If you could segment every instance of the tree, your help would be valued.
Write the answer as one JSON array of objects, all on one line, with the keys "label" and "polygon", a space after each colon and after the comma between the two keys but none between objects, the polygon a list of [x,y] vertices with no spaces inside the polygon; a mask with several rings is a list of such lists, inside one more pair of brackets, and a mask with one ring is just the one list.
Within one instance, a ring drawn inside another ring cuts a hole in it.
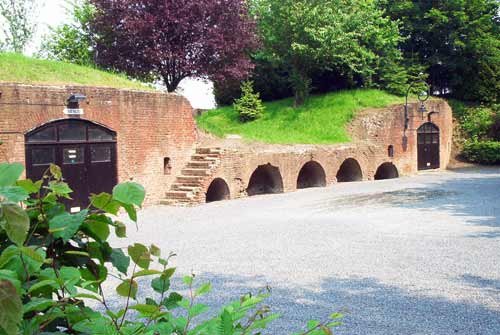
[{"label": "tree", "polygon": [[50,34],[44,38],[41,49],[40,56],[52,59],[83,65],[94,65],[94,44],[93,36],[90,29],[90,24],[94,18],[95,8],[86,0],[76,0],[72,1],[68,0],[66,1],[70,6],[70,13],[74,22],[64,24],[52,30]]},{"label": "tree", "polygon": [[19,53],[23,52],[27,44],[31,39],[36,29],[36,24],[33,17],[37,9],[36,0],[0,0],[0,20],[3,20],[5,24],[2,30],[4,41],[0,43],[1,48]]},{"label": "tree", "polygon": [[266,107],[263,104],[259,93],[255,93],[253,87],[253,82],[249,81],[244,81],[241,86],[242,93],[240,98],[235,100],[233,105],[239,116],[240,122],[246,122],[255,120],[261,117]]},{"label": "tree", "polygon": [[119,1],[92,0],[97,10],[92,26],[97,39],[97,63],[103,66],[125,72],[134,77],[163,80],[169,92],[173,92],[184,78],[192,76],[210,79],[231,78],[243,79],[253,67],[248,54],[258,46],[254,21],[250,18],[245,0],[128,0]]},{"label": "tree", "polygon": [[[384,70],[397,66],[405,78],[404,69],[399,66],[401,55],[397,47],[400,40],[397,24],[384,16],[382,11],[376,7],[374,1],[366,0],[345,1],[341,0],[253,0],[253,10],[258,18],[258,23],[266,54],[280,64],[286,64],[290,69],[289,78],[295,93],[295,106],[301,105],[311,89],[311,77],[313,73],[329,70],[335,70],[350,81],[356,81],[365,86],[375,86],[375,79],[382,85],[386,80],[392,83],[394,76],[384,75]],[[403,84],[407,81],[403,78]]]},{"label": "tree", "polygon": [[379,0],[379,5],[386,10],[391,19],[401,21],[401,32],[404,37],[401,44],[405,58],[413,65],[423,65],[429,74],[429,79],[433,91],[445,95],[449,95],[462,100],[477,100],[487,102],[497,102],[500,89],[500,81],[499,77],[500,69],[500,2],[496,0],[458,0],[436,1],[417,1],[405,0],[399,1]]}]

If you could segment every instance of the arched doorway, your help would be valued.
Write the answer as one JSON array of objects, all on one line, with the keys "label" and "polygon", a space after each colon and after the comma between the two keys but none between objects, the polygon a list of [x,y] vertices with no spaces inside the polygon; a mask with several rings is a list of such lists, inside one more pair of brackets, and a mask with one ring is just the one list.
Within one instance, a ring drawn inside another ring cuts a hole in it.
[{"label": "arched doorway", "polygon": [[207,203],[216,201],[227,200],[230,198],[230,192],[229,188],[227,184],[224,180],[220,178],[217,178],[213,180],[208,188],[206,195],[206,201]]},{"label": "arched doorway", "polygon": [[338,171],[336,177],[338,182],[346,182],[361,181],[363,177],[361,168],[359,164],[356,160],[352,158],[348,158],[343,162]]},{"label": "arched doorway", "polygon": [[418,170],[436,169],[440,167],[440,133],[439,129],[434,123],[428,122],[419,127],[417,131],[418,161]]},{"label": "arched doorway", "polygon": [[318,163],[314,161],[310,161],[305,164],[301,169],[298,176],[297,183],[297,189],[309,188],[314,187],[322,187],[326,186],[326,177],[325,172],[322,166]]},{"label": "arched doorway", "polygon": [[378,168],[375,175],[375,180],[393,179],[399,177],[399,175],[398,171],[396,167],[393,163],[387,162],[382,164],[378,167]]},{"label": "arched doorway", "polygon": [[92,193],[111,192],[117,181],[116,133],[100,125],[82,119],[64,119],[45,124],[31,131],[25,135],[26,151],[26,169],[27,177],[33,180],[39,180],[48,167],[52,163],[61,167],[63,176],[73,191],[71,200],[66,203],[74,209],[86,207],[89,202],[88,196]]},{"label": "arched doorway", "polygon": [[252,174],[249,182],[247,190],[247,194],[250,196],[262,194],[283,193],[283,184],[282,177],[280,173],[279,168],[270,164],[259,166]]}]

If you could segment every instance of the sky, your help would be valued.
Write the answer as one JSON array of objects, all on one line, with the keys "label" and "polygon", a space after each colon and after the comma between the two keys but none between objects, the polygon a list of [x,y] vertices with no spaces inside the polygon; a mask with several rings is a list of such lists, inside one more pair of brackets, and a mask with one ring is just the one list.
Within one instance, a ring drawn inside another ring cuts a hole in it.
[{"label": "sky", "polygon": [[[32,54],[39,48],[42,38],[50,31],[50,27],[54,27],[69,21],[71,19],[66,9],[67,7],[67,0],[37,0],[39,7],[39,15],[36,15],[38,22],[38,28],[33,42],[27,49],[27,54]],[[212,91],[212,84],[201,80],[193,79],[186,79],[181,82],[178,92],[186,97],[190,101],[194,108],[203,109],[210,109],[215,107],[215,103]]]}]

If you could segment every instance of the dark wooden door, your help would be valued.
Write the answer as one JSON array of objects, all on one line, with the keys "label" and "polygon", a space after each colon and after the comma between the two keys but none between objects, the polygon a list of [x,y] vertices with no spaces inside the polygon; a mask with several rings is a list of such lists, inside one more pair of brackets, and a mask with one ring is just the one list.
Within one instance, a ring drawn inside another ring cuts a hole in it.
[{"label": "dark wooden door", "polygon": [[440,167],[440,135],[439,128],[431,122],[426,123],[419,128],[417,132],[418,160],[418,169],[421,170],[436,169]]},{"label": "dark wooden door", "polygon": [[65,180],[73,191],[71,195],[72,199],[65,202],[68,208],[76,211],[87,206],[89,202],[89,197],[91,193],[111,192],[117,181],[116,135],[108,129],[84,120],[74,119],[66,119],[44,125],[32,131],[26,135],[26,157],[27,177],[33,180],[39,180],[51,163],[60,166]]}]

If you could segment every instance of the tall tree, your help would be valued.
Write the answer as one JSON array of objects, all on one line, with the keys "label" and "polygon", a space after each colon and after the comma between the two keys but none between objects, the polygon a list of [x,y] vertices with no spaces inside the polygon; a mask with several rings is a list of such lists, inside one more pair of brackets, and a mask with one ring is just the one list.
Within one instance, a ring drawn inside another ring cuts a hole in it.
[{"label": "tall tree", "polygon": [[396,1],[384,0],[378,0],[379,4],[384,8],[393,20],[399,20],[401,24],[401,32],[405,38],[401,44],[405,57],[411,64],[423,64],[429,74],[429,80],[432,85],[433,91],[451,95],[459,99],[493,102],[497,101],[500,93],[500,2],[496,0],[457,0],[437,1],[421,0],[417,1],[407,0]]},{"label": "tall tree", "polygon": [[[375,80],[392,86],[397,80],[406,83],[404,69],[399,66],[401,55],[397,47],[400,40],[397,24],[384,16],[372,0],[355,0],[351,1],[339,0],[253,0],[253,9],[258,18],[259,28],[264,42],[264,53],[271,59],[290,68],[290,81],[295,93],[295,105],[301,105],[310,91],[311,74],[327,70],[334,70],[351,80],[357,79],[365,86],[373,86]],[[393,69],[396,66],[400,71],[396,75],[384,70]]]},{"label": "tall tree", "polygon": [[34,18],[37,9],[36,0],[0,0],[0,23],[3,19],[4,23],[2,31],[4,39],[1,43],[2,48],[11,51],[22,53],[26,46],[33,36],[36,28],[36,24]]},{"label": "tall tree", "polygon": [[44,37],[39,56],[43,57],[82,65],[94,65],[94,54],[95,48],[93,36],[91,32],[90,25],[94,17],[95,9],[87,0],[65,0],[69,6],[68,11],[73,21],[63,24],[51,30],[50,34]]},{"label": "tall tree", "polygon": [[192,76],[211,79],[218,79],[224,77],[243,79],[253,67],[248,55],[258,45],[255,33],[255,24],[249,15],[246,0],[124,0],[120,1],[100,0],[91,0],[96,8],[96,18],[92,25],[97,39],[97,62],[102,65],[126,72],[132,76],[153,79],[162,79],[169,92],[174,91],[184,78]]}]

